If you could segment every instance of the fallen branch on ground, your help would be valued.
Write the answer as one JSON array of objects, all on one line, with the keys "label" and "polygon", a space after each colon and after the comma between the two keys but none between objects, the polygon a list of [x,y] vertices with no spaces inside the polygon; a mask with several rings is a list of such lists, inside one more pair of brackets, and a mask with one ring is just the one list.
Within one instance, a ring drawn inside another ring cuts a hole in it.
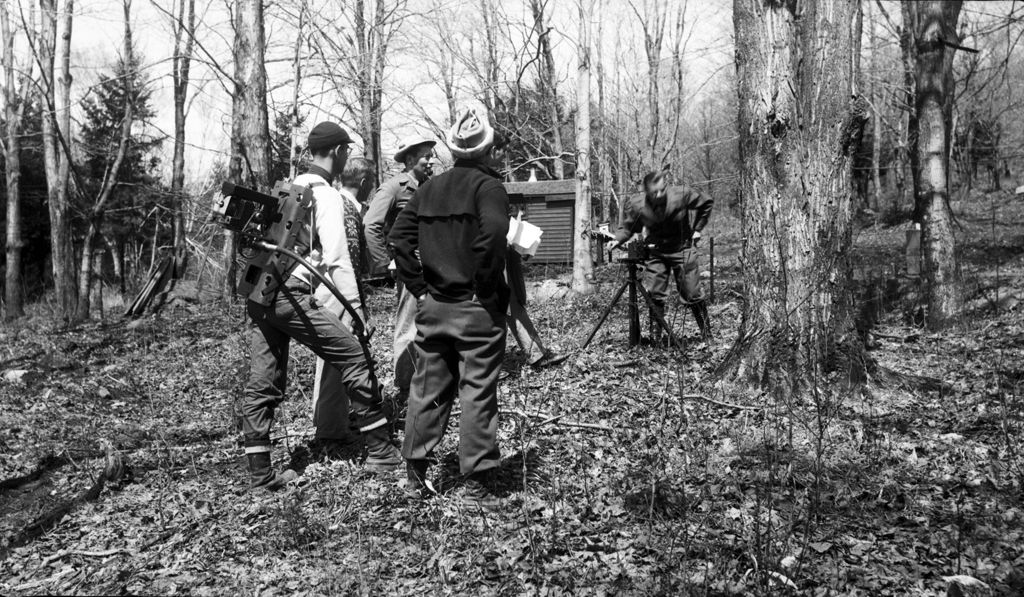
[{"label": "fallen branch on ground", "polygon": [[74,555],[86,557],[106,557],[122,553],[128,555],[134,555],[131,551],[125,548],[115,548],[110,550],[100,551],[90,551],[74,549],[63,550],[57,553],[47,557],[43,560],[41,566],[44,567],[67,556]]},{"label": "fallen branch on ground", "polygon": [[549,423],[556,422],[562,426],[567,427],[598,430],[612,432],[613,428],[604,425],[572,421],[563,421],[561,420],[564,415],[552,415],[545,413],[532,413],[516,410],[507,410],[506,414],[516,415],[525,418],[529,418],[542,419],[542,421],[534,426],[538,427]]}]

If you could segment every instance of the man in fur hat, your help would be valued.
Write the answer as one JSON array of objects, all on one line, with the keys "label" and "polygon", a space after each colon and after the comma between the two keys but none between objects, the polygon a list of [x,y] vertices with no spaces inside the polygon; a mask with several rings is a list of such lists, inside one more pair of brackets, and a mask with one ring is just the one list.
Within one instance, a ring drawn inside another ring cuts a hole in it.
[{"label": "man in fur hat", "polygon": [[417,300],[416,368],[411,385],[402,453],[407,462],[409,495],[428,496],[427,467],[446,429],[453,403],[457,397],[461,407],[459,447],[460,470],[465,476],[463,491],[466,501],[486,506],[497,505],[488,474],[499,466],[497,384],[505,349],[509,289],[504,278],[509,200],[497,172],[492,168],[495,134],[485,115],[468,109],[451,129],[448,143],[456,160],[453,168],[423,184],[398,217],[389,237],[395,256],[399,279]]}]

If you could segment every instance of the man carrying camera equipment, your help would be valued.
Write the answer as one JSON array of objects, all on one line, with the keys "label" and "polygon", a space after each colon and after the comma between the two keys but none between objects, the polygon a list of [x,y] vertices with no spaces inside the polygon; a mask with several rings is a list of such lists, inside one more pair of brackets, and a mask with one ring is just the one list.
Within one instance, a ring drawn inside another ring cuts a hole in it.
[{"label": "man carrying camera equipment", "polygon": [[[338,272],[346,281],[338,286],[344,297],[360,314],[365,325],[370,326],[363,285],[359,277],[362,252],[364,245],[362,227],[362,202],[367,199],[374,186],[374,162],[364,158],[352,158],[347,161],[340,178],[339,196],[343,199],[344,237],[347,247],[347,256],[341,256]],[[358,442],[351,429],[349,417],[350,403],[337,368],[326,366],[322,358],[317,356],[313,394],[313,419],[315,432],[312,450],[316,458],[353,459],[359,456]],[[351,330],[352,317],[324,285],[319,285],[314,295],[318,302],[340,319]]]},{"label": "man carrying camera equipment", "polygon": [[[275,490],[296,478],[297,474],[289,468],[277,474],[272,468],[270,431],[276,407],[284,399],[290,339],[296,339],[337,369],[352,403],[352,414],[359,431],[364,435],[369,452],[367,466],[377,470],[398,468],[402,461],[391,442],[379,390],[372,381],[371,367],[358,340],[341,321],[313,296],[311,276],[303,267],[296,267],[286,279],[282,279],[268,307],[249,299],[246,308],[253,322],[249,334],[251,358],[249,378],[245,388],[241,411],[245,448],[253,487]],[[298,237],[294,252],[307,255],[315,248],[320,251],[319,266],[345,296],[356,291],[346,287],[348,281],[343,274],[348,249],[344,233],[343,200],[329,182],[344,168],[351,139],[345,130],[335,123],[323,122],[314,127],[307,140],[313,161],[309,171],[296,179],[294,183],[308,188],[313,192],[312,226]],[[283,276],[274,270],[270,275]]]},{"label": "man carrying camera equipment", "polygon": [[645,243],[650,246],[650,255],[647,260],[644,275],[644,286],[649,292],[660,315],[664,316],[665,306],[668,295],[669,273],[674,277],[677,289],[685,303],[689,305],[705,343],[711,339],[711,329],[706,302],[699,283],[696,245],[712,211],[713,199],[689,187],[667,187],[664,172],[650,172],[643,178],[644,196],[628,201],[623,220],[614,237],[618,246],[623,244],[642,228],[646,229]]},{"label": "man carrying camera equipment", "polygon": [[[387,274],[390,261],[386,240],[398,215],[418,189],[433,174],[431,161],[434,156],[433,148],[437,141],[423,137],[413,137],[404,141],[394,156],[395,161],[404,164],[404,171],[384,182],[375,194],[364,217],[364,229],[370,261],[369,268],[371,277],[378,277]],[[396,312],[393,339],[393,358],[397,396],[395,400],[396,415],[408,401],[409,387],[414,368],[411,344],[415,337],[416,300],[406,292],[400,284],[398,291],[398,307]]]},{"label": "man carrying camera equipment", "polygon": [[407,460],[408,484],[406,490],[411,496],[427,497],[430,485],[426,481],[428,462],[445,432],[454,400],[457,396],[461,407],[459,447],[460,470],[467,477],[463,488],[466,500],[486,507],[498,503],[489,487],[489,473],[499,465],[497,382],[504,353],[509,290],[503,275],[507,243],[509,199],[497,173],[492,167],[495,135],[485,116],[471,109],[463,114],[449,132],[448,143],[456,160],[454,168],[424,183],[400,214],[388,239],[394,249],[399,279],[419,302],[416,320],[416,368],[411,385],[402,454]]}]

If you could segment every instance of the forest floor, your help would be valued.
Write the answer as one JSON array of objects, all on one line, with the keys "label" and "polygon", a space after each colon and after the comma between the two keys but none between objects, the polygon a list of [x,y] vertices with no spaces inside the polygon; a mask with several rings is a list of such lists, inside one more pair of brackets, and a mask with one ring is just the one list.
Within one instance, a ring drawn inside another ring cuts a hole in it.
[{"label": "forest floor", "polygon": [[[943,576],[968,575],[987,583],[995,594],[1024,594],[1024,305],[1024,200],[1004,194],[975,194],[966,207],[956,204],[968,309],[962,321],[938,334],[919,328],[915,283],[893,279],[907,226],[863,225],[855,240],[856,279],[877,304],[868,355],[887,370],[856,393],[823,383],[815,400],[778,402],[713,380],[712,372],[736,336],[740,312],[737,221],[718,215],[708,232],[716,237],[716,301],[711,309],[718,337],[709,351],[696,349],[692,319],[676,310],[672,321],[692,342],[683,356],[663,348],[627,348],[624,308],[616,310],[586,351],[577,350],[623,275],[620,264],[602,266],[600,292],[585,298],[568,297],[556,282],[534,283],[531,313],[552,346],[572,357],[558,368],[536,371],[522,365],[510,338],[509,378],[500,384],[503,509],[483,512],[458,501],[454,432],[439,449],[438,498],[410,503],[399,488],[400,473],[371,477],[358,464],[317,462],[305,468],[304,483],[274,494],[250,493],[233,412],[247,367],[241,307],[187,306],[129,324],[117,319],[58,331],[41,316],[4,328],[0,340],[0,594],[24,594],[532,594],[784,594],[937,595],[946,592]],[[283,463],[310,439],[311,353],[293,349],[288,399],[277,418],[275,460]],[[393,293],[383,288],[372,297],[380,330],[375,339],[385,382],[391,377],[386,352]],[[102,483],[119,458],[128,469],[119,481]]]}]

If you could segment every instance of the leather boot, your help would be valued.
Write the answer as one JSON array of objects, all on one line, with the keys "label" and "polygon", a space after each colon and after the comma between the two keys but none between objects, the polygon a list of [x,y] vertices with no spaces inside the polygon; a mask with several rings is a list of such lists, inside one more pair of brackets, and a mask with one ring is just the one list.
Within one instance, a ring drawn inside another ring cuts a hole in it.
[{"label": "leather boot", "polygon": [[409,460],[406,462],[407,478],[405,489],[406,494],[409,498],[418,499],[423,499],[428,498],[436,493],[427,479],[427,473],[429,462],[426,460]]},{"label": "leather boot", "polygon": [[366,469],[375,472],[384,472],[397,470],[401,465],[403,461],[398,450],[392,442],[389,425],[383,424],[364,432],[365,443],[368,451],[368,455],[364,465]]},{"label": "leather boot", "polygon": [[689,304],[694,316],[704,342],[710,342],[712,338],[712,333],[710,321],[708,313],[706,301],[701,301]]},{"label": "leather boot", "polygon": [[295,470],[287,469],[280,472],[275,472],[271,465],[271,456],[269,452],[251,453],[247,454],[248,465],[251,479],[251,489],[264,489],[270,491],[275,491],[282,488],[299,477]]}]

